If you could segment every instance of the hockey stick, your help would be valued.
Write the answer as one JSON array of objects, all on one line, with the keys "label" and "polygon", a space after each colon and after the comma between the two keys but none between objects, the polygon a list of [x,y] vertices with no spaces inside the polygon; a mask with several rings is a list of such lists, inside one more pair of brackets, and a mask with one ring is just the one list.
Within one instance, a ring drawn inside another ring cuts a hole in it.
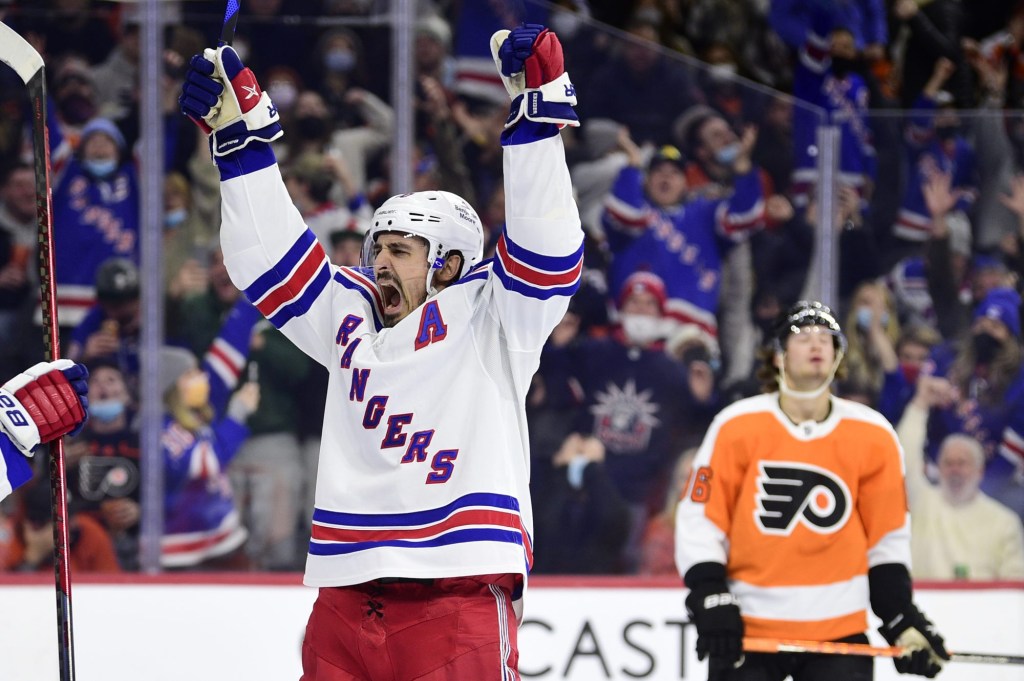
[{"label": "hockey stick", "polygon": [[[744,637],[743,642],[743,650],[749,652],[784,653],[809,653],[882,657],[901,657],[907,650],[899,646],[877,647],[867,644],[760,638]],[[951,656],[951,661],[991,664],[1011,664],[1024,665],[1024,656],[994,653],[954,652]]]},{"label": "hockey stick", "polygon": [[[51,216],[50,156],[46,112],[46,96],[44,63],[37,51],[21,36],[0,21],[0,58],[14,70],[26,85],[32,109],[32,128],[37,216],[41,307],[46,361],[52,361],[60,357],[56,301],[53,279],[55,270]],[[49,472],[52,512],[54,523],[54,564],[57,608],[59,673],[60,681],[72,681],[75,677],[71,598],[71,586],[64,449],[62,438],[50,442]]]},{"label": "hockey stick", "polygon": [[240,9],[240,0],[227,0],[225,13],[219,45],[231,45],[232,43],[238,18],[238,14]]}]

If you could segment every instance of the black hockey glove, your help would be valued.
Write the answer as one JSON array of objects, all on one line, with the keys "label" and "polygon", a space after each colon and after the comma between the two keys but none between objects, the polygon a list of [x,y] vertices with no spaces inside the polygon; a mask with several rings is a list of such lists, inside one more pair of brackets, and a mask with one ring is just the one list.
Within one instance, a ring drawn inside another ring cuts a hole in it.
[{"label": "black hockey glove", "polygon": [[911,653],[893,660],[898,673],[913,674],[933,678],[941,671],[943,664],[951,658],[945,648],[943,640],[932,623],[913,604],[909,608],[881,626],[879,631],[889,644],[906,648]]},{"label": "black hockey glove", "polygon": [[744,630],[738,599],[729,592],[725,577],[725,567],[717,563],[703,563],[692,566],[683,579],[691,591],[685,600],[689,616],[697,631],[696,651],[699,659],[709,658],[709,681],[718,678],[725,672],[741,665],[743,661],[742,641]]}]

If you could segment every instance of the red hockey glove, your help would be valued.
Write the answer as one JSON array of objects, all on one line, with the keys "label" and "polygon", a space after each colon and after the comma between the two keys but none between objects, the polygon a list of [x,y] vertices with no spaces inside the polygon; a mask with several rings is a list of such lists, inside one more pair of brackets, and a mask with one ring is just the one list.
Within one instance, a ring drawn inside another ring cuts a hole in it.
[{"label": "red hockey glove", "polygon": [[210,136],[211,150],[214,156],[223,156],[242,148],[253,141],[271,142],[284,135],[277,110],[266,93],[260,87],[251,69],[244,67],[235,51],[229,45],[215,49],[207,48],[203,54],[192,56],[179,101],[182,111]]},{"label": "red hockey glove", "polygon": [[510,127],[523,117],[538,122],[578,126],[579,121],[572,107],[576,104],[575,89],[564,69],[564,58],[561,44],[556,35],[545,27],[535,24],[524,24],[510,31],[504,30],[496,32],[491,39],[491,53],[502,80],[513,101],[505,129]]},{"label": "red hockey glove", "polygon": [[87,419],[88,400],[86,396],[88,372],[85,366],[66,359],[37,364],[11,379],[0,388],[0,424],[16,446],[27,455],[31,456],[34,448],[67,434],[78,434]]}]

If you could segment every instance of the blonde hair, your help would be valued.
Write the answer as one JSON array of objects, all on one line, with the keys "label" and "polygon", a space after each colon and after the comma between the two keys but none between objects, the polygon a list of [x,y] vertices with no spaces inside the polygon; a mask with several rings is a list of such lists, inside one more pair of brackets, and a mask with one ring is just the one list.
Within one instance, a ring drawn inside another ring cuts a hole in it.
[{"label": "blonde hair", "polygon": [[866,342],[865,334],[858,328],[857,321],[858,297],[866,291],[877,291],[882,297],[888,318],[884,333],[895,349],[900,337],[900,328],[895,302],[888,288],[878,281],[868,281],[860,284],[855,290],[851,298],[850,309],[847,314],[844,326],[847,331],[848,348],[846,355],[848,374],[851,383],[865,387],[876,397],[880,391],[884,380],[884,371],[878,358],[874,356],[872,349]]}]

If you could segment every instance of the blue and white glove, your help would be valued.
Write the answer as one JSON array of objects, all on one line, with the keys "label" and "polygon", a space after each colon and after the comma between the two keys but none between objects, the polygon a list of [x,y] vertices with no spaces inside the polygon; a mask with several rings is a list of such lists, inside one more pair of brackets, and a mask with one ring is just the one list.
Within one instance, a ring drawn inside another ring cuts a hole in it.
[{"label": "blue and white glove", "polygon": [[207,48],[202,55],[195,55],[191,58],[179,102],[182,112],[194,121],[210,138],[211,152],[214,157],[224,156],[244,147],[252,141],[270,142],[281,137],[283,133],[278,112],[267,93],[261,89],[251,69],[244,67],[234,49],[229,46],[222,46],[215,49]]},{"label": "blue and white glove", "polygon": [[75,435],[83,428],[88,412],[88,369],[65,358],[54,361],[38,363],[6,382],[0,389],[0,425],[11,440],[25,455],[31,456],[36,447],[68,434]]},{"label": "blue and white glove", "polygon": [[490,45],[492,55],[504,85],[513,100],[510,113],[505,125],[506,130],[523,117],[536,122],[556,124],[560,127],[580,125],[573,107],[576,103],[575,89],[564,69],[564,57],[561,44],[554,32],[538,24],[524,24],[510,31],[502,30],[492,34]]}]

